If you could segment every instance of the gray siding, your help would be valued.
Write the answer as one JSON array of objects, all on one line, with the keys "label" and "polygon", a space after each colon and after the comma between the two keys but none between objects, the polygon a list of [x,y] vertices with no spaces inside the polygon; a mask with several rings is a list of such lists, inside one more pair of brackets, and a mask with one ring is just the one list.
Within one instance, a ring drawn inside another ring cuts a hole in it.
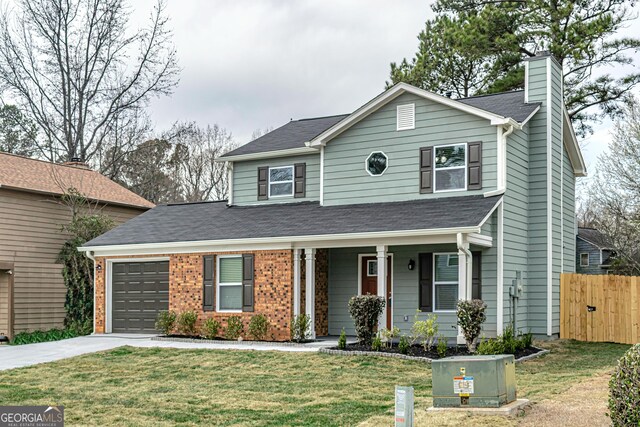
[{"label": "gray siding", "polygon": [[[233,203],[237,205],[243,205],[271,203],[286,203],[306,201],[315,201],[319,200],[320,175],[320,154],[311,154],[302,156],[293,156],[260,160],[234,162],[233,177]],[[269,200],[258,201],[257,194],[257,176],[259,167],[291,166],[297,163],[306,163],[306,198],[280,197]]]},{"label": "gray siding", "polygon": [[[517,312],[515,327],[526,332],[528,328],[527,297],[529,289],[528,282],[529,247],[528,243],[529,235],[529,128],[527,124],[522,130],[515,131],[508,137],[507,148],[507,190],[503,200],[504,204],[504,226],[503,230],[504,242],[504,286],[503,290],[504,312],[503,325],[510,323]],[[509,294],[509,290],[517,276],[517,272],[520,272],[523,286],[523,291],[519,299],[512,299]]]},{"label": "gray siding", "polygon": [[[459,196],[465,194],[479,194],[496,188],[496,128],[487,120],[442,105],[411,94],[404,94],[367,117],[328,143],[325,152],[324,203],[328,205],[395,201],[431,197]],[[483,141],[483,189],[478,191],[419,194],[419,147],[471,142]],[[415,102],[416,128],[412,130],[396,131],[396,105]],[[388,168],[382,176],[370,176],[365,169],[365,160],[372,151],[382,150],[388,157]]]},{"label": "gray siding", "polygon": [[[349,248],[347,249],[331,249],[329,255],[329,335],[338,335],[343,327],[350,336],[355,333],[352,320],[348,312],[348,300],[358,293],[358,254],[375,254],[375,248]],[[456,245],[427,245],[391,246],[388,250],[393,256],[392,300],[393,304],[393,325],[399,327],[403,333],[408,334],[413,323],[418,307],[418,267],[410,271],[407,267],[410,259],[418,261],[418,253],[437,252],[457,252]],[[488,336],[495,335],[496,308],[495,303],[496,288],[495,283],[495,254],[485,250],[482,256],[482,295],[488,305],[488,315],[484,332]],[[440,333],[452,338],[457,335],[455,312],[437,312]],[[419,318],[424,319],[428,313],[420,313]]]},{"label": "gray siding", "polygon": [[[573,265],[578,273],[583,274],[606,274],[607,269],[600,268],[601,260],[601,253],[598,247],[582,239],[578,238],[577,241],[577,249]],[[580,254],[587,253],[589,254],[589,266],[585,267],[580,266]],[[609,254],[609,250],[602,254],[603,261],[605,261]]]},{"label": "gray siding", "polygon": [[563,272],[572,273],[576,271],[576,266],[575,262],[576,256],[576,233],[575,196],[575,177],[572,166],[567,153],[566,148],[563,151],[564,158],[563,171],[563,205],[564,211],[563,215],[564,227],[564,254],[563,259],[564,261]]}]

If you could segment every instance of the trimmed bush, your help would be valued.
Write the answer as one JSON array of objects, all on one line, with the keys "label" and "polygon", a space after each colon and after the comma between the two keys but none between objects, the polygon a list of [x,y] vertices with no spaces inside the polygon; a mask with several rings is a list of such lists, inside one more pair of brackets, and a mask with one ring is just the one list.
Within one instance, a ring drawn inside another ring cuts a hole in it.
[{"label": "trimmed bush", "polygon": [[227,326],[225,330],[225,338],[229,340],[236,340],[242,336],[244,332],[244,326],[240,317],[238,316],[230,316],[227,322]]},{"label": "trimmed bush", "polygon": [[10,342],[11,345],[19,345],[45,342],[56,341],[79,336],[77,331],[70,329],[59,329],[56,328],[45,331],[21,332],[15,335]]},{"label": "trimmed bush", "polygon": [[310,331],[311,321],[310,317],[305,314],[300,315],[296,316],[292,319],[290,330],[291,337],[291,341],[298,342],[303,342],[307,341],[310,337]]},{"label": "trimmed bush", "polygon": [[402,335],[399,340],[398,346],[398,350],[399,350],[401,354],[407,354],[411,344],[408,337],[404,335]]},{"label": "trimmed bush", "polygon": [[477,348],[475,353],[482,355],[511,354],[517,353],[517,351],[526,349],[532,345],[533,335],[530,333],[518,335],[515,334],[513,326],[509,325],[505,329],[503,334],[493,339],[482,339]]},{"label": "trimmed bush", "polygon": [[212,318],[209,318],[204,321],[201,332],[201,335],[203,338],[212,340],[218,337],[220,332],[221,326],[220,322]]},{"label": "trimmed bush", "polygon": [[172,311],[162,311],[158,314],[155,326],[155,328],[165,335],[170,335],[173,331],[175,327],[177,318],[176,312]]},{"label": "trimmed bush", "polygon": [[384,309],[385,305],[384,299],[375,295],[359,295],[351,298],[348,303],[350,316],[354,320],[355,330],[358,340],[361,345],[371,345],[373,335],[378,323],[378,320]]},{"label": "trimmed bush", "polygon": [[610,417],[614,426],[636,426],[640,425],[640,344],[636,344],[627,351],[620,359],[616,368],[609,382],[609,400],[608,404]]},{"label": "trimmed bush", "polygon": [[249,336],[253,338],[254,340],[261,341],[266,339],[269,327],[269,323],[268,319],[265,315],[261,314],[257,314],[251,318],[248,326],[248,330]]},{"label": "trimmed bush", "polygon": [[437,322],[437,315],[429,314],[425,320],[419,320],[420,311],[417,309],[414,319],[414,323],[411,328],[411,331],[413,343],[417,342],[421,344],[425,351],[430,351],[436,339],[438,332],[439,326]]},{"label": "trimmed bush", "polygon": [[457,313],[458,325],[461,327],[469,353],[474,353],[476,349],[476,341],[480,334],[482,325],[486,319],[486,315],[485,311],[487,306],[482,300],[476,299],[472,300],[459,300],[457,304]]},{"label": "trimmed bush", "polygon": [[342,330],[338,340],[338,349],[344,350],[345,348],[346,350],[346,342],[347,344],[346,337],[346,333],[344,328],[342,328]]},{"label": "trimmed bush", "polygon": [[188,336],[196,336],[196,324],[198,317],[197,313],[194,311],[186,311],[179,314],[177,318],[177,324],[179,332],[183,335]]}]

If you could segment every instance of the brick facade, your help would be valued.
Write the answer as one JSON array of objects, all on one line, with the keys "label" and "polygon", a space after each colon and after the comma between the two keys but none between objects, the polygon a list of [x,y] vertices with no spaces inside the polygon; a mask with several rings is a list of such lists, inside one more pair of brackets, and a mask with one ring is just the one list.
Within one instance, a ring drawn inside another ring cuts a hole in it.
[{"label": "brick facade", "polygon": [[[241,253],[253,253],[255,257],[254,266],[254,311],[238,313],[218,313],[214,311],[203,311],[203,255],[215,255],[242,254],[238,252],[183,254],[164,255],[169,258],[169,309],[178,312],[192,310],[198,313],[198,329],[206,318],[214,318],[220,321],[225,328],[229,316],[238,316],[242,318],[246,331],[250,318],[257,313],[266,315],[271,325],[269,332],[271,340],[278,341],[290,340],[290,322],[293,311],[293,256],[291,250],[270,250],[268,251],[253,251]],[[106,259],[98,256],[96,263],[97,270],[95,280],[95,333],[105,333],[105,293]],[[131,259],[139,258],[131,255]]]}]

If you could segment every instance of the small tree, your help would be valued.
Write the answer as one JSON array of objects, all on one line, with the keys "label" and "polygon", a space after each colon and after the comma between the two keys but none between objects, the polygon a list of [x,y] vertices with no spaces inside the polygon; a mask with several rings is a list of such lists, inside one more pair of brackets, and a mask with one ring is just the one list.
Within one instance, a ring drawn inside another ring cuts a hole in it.
[{"label": "small tree", "polygon": [[351,298],[348,303],[350,315],[354,321],[356,334],[359,342],[363,345],[371,345],[371,341],[380,316],[384,310],[385,302],[383,298],[375,295],[359,295]]},{"label": "small tree", "polygon": [[469,353],[474,353],[476,348],[476,341],[480,334],[482,325],[486,319],[485,311],[487,306],[482,300],[476,299],[472,300],[459,300],[457,304],[457,311],[458,325],[461,327]]},{"label": "small tree", "polygon": [[636,344],[627,351],[620,360],[609,382],[609,415],[614,426],[636,426],[640,425],[640,344]]},{"label": "small tree", "polygon": [[87,334],[91,332],[93,315],[93,294],[94,272],[93,261],[77,250],[80,246],[111,229],[114,225],[113,219],[101,214],[84,214],[75,212],[71,221],[62,227],[64,232],[68,233],[69,237],[59,254],[58,261],[63,264],[62,273],[67,290],[65,305],[66,313],[64,323],[66,327],[74,329],[81,334]]}]

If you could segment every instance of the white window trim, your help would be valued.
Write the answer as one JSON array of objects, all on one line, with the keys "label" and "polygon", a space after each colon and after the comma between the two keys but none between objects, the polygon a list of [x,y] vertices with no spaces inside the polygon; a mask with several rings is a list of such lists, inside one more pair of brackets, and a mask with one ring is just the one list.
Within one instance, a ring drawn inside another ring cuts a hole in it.
[{"label": "white window trim", "polygon": [[[432,276],[433,290],[432,288],[433,313],[456,313],[456,309],[448,310],[436,310],[436,285],[459,285],[459,281],[444,281],[436,282],[436,256],[445,256],[449,257],[453,255],[458,256],[457,252],[446,252],[444,253],[433,253],[433,258],[432,263],[433,267]],[[449,261],[447,259],[447,266]]]},{"label": "white window trim", "polygon": [[[396,120],[397,126],[396,130],[399,131],[407,130],[411,130],[415,129],[415,103],[408,103],[410,104],[406,104],[398,105],[396,109]],[[412,125],[410,126],[404,127],[400,127],[400,119],[399,121],[400,113],[400,109],[411,105],[413,117]]]},{"label": "white window trim", "polygon": [[[370,176],[375,177],[379,177],[383,175],[388,170],[389,166],[389,157],[384,151],[380,150],[377,150],[373,151],[365,158],[364,165],[365,170]],[[369,171],[368,166],[368,162],[371,156],[376,153],[380,153],[385,156],[386,160],[386,166],[384,170],[378,175],[373,174]]]},{"label": "white window trim", "polygon": [[[438,145],[433,147],[433,189],[434,193],[457,192],[463,191],[467,191],[468,181],[468,143],[458,143]],[[436,166],[436,153],[438,148],[457,146],[462,145],[465,147],[465,166],[459,166],[442,168],[438,169]],[[464,169],[464,187],[459,189],[455,189],[437,190],[437,179],[438,171],[447,170],[456,170],[458,169]]]},{"label": "white window trim", "polygon": [[[590,263],[589,262],[589,253],[580,253],[580,266],[583,267],[588,267]],[[585,264],[583,264],[582,260],[582,256],[585,255],[587,256],[587,263]]]},{"label": "white window trim", "polygon": [[[295,173],[293,164],[288,166],[269,167],[268,172],[268,197],[269,199],[273,198],[290,197],[294,196],[294,173]],[[276,181],[271,182],[271,171],[279,169],[291,169],[291,174],[292,180]],[[287,183],[291,183],[291,194],[271,195],[271,184],[285,184]]]},{"label": "white window trim", "polygon": [[242,255],[216,255],[216,285],[215,289],[216,293],[216,312],[225,313],[242,313],[242,307],[238,310],[220,309],[220,294],[219,290],[221,286],[240,286],[241,290],[243,284],[241,280],[239,283],[226,283],[222,284],[220,281],[220,260],[227,258],[242,258]]}]

